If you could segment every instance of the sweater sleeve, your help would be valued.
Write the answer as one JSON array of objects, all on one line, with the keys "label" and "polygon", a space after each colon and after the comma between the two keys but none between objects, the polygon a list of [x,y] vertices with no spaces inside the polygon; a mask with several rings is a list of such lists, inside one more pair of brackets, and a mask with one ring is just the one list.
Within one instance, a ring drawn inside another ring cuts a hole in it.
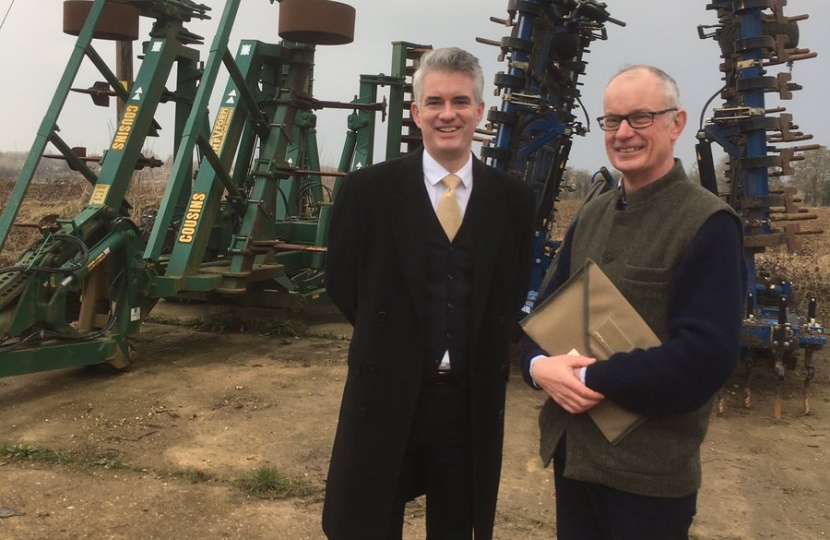
[{"label": "sweater sleeve", "polygon": [[739,222],[727,212],[717,212],[707,220],[687,247],[670,285],[668,312],[669,339],[659,347],[614,354],[608,360],[588,366],[586,373],[586,385],[631,411],[650,416],[674,415],[692,411],[704,405],[726,382],[736,368],[740,352],[743,311],[746,294],[746,270],[742,246],[742,236]]}]

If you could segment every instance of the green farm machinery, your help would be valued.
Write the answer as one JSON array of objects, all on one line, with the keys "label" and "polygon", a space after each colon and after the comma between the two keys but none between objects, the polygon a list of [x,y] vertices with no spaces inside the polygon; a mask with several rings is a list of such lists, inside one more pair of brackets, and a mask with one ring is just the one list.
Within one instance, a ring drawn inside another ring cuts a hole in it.
[{"label": "green farm machinery", "polygon": [[[137,332],[155,304],[162,298],[205,301],[235,305],[301,309],[324,297],[323,278],[327,226],[332,196],[345,172],[373,161],[375,115],[390,116],[386,157],[396,156],[420,144],[417,131],[404,125],[403,110],[407,97],[406,77],[425,47],[407,43],[394,43],[391,75],[361,76],[358,96],[349,103],[323,102],[312,97],[315,46],[345,44],[353,40],[355,9],[330,0],[285,0],[279,4],[279,45],[243,39],[235,52],[228,49],[230,34],[241,0],[228,0],[225,4],[207,59],[199,59],[203,38],[184,28],[189,21],[209,18],[209,7],[186,0],[65,1],[64,31],[77,36],[77,43],[0,220],[0,246],[4,245],[48,143],[93,186],[86,207],[73,219],[58,219],[40,226],[41,237],[26,249],[15,264],[0,274],[0,377],[105,362],[121,368],[129,364],[131,352],[128,338]],[[73,90],[90,94],[95,103],[106,104],[111,96],[118,100],[119,114],[114,136],[103,156],[93,159],[61,138],[57,122],[68,95]],[[158,134],[157,112],[167,103],[175,107],[173,157],[159,209],[135,217],[126,196],[135,171],[162,163],[141,155],[147,139]],[[347,135],[338,169],[323,173],[318,157],[315,110],[326,108],[350,109]],[[142,62],[134,77],[128,58],[142,16],[153,20],[149,39],[142,44]],[[71,88],[83,61],[91,61],[105,80],[85,89]],[[115,40],[118,50],[116,67],[108,67],[94,46],[100,40]],[[211,124],[208,103],[223,73],[227,82]],[[378,103],[378,87],[389,87],[389,102]],[[165,86],[174,73],[175,89]],[[99,160],[97,172],[88,163]]]}]

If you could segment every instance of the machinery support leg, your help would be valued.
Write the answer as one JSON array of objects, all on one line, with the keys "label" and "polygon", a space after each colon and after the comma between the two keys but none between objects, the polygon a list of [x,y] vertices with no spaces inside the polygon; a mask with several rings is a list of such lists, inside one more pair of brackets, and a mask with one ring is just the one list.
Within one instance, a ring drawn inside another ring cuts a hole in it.
[{"label": "machinery support leg", "polygon": [[776,393],[774,398],[773,411],[773,415],[775,419],[780,419],[782,415],[782,394],[784,381],[786,370],[784,365],[782,356],[777,355],[774,368],[777,376]]},{"label": "machinery support leg", "polygon": [[749,352],[744,355],[744,367],[745,371],[744,388],[744,408],[748,409],[752,407],[752,399],[751,386],[754,368],[754,360],[751,352]]},{"label": "machinery support leg", "polygon": [[815,368],[813,360],[813,349],[805,349],[804,355],[805,361],[805,376],[803,392],[804,402],[804,415],[809,415],[813,413],[810,406],[810,399],[812,394],[811,383],[815,375]]}]

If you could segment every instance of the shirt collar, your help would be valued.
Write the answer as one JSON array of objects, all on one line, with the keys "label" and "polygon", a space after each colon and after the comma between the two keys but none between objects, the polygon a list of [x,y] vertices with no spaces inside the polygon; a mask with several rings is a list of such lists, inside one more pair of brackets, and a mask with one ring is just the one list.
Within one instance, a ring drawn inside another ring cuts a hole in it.
[{"label": "shirt collar", "polygon": [[[433,186],[439,183],[444,177],[450,173],[441,165],[425,150],[423,154],[422,162],[424,174],[427,181]],[[463,185],[468,189],[472,183],[472,152],[467,162],[459,170],[454,173],[461,179]]]}]

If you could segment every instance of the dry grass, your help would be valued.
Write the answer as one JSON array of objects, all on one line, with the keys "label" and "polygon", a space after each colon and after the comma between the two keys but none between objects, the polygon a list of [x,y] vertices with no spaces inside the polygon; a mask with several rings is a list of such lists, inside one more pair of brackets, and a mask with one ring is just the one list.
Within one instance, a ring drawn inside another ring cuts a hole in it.
[{"label": "dry grass", "polygon": [[[14,263],[26,248],[41,237],[38,227],[57,218],[72,218],[83,208],[83,201],[89,197],[90,185],[82,180],[33,181],[20,207],[13,226],[9,233],[3,250],[0,254],[0,267],[5,267]],[[0,200],[7,202],[14,186],[13,180],[0,180]]]},{"label": "dry grass", "polygon": [[792,306],[802,313],[806,313],[806,308],[810,297],[816,297],[818,301],[818,320],[825,323],[830,320],[830,270],[830,207],[808,208],[808,213],[816,216],[815,220],[801,226],[803,231],[815,231],[815,234],[806,234],[797,236],[800,247],[799,252],[792,253],[784,246],[770,248],[765,252],[756,256],[757,270],[766,272],[773,281],[790,281],[793,285]]},{"label": "dry grass", "polygon": [[[34,242],[43,236],[37,228],[57,219],[71,219],[78,215],[88,203],[92,186],[85,179],[78,177],[72,178],[62,176],[58,178],[37,179],[31,182],[19,210],[0,257],[0,267],[9,266],[16,262],[22,252]],[[163,195],[165,184],[156,178],[160,175],[158,171],[150,172],[140,171],[135,174],[128,190],[126,199],[132,205],[131,218],[138,223],[145,210],[157,207]],[[0,180],[0,199],[3,203],[2,209],[5,210],[5,201],[9,200],[15,180],[6,178]]]}]

